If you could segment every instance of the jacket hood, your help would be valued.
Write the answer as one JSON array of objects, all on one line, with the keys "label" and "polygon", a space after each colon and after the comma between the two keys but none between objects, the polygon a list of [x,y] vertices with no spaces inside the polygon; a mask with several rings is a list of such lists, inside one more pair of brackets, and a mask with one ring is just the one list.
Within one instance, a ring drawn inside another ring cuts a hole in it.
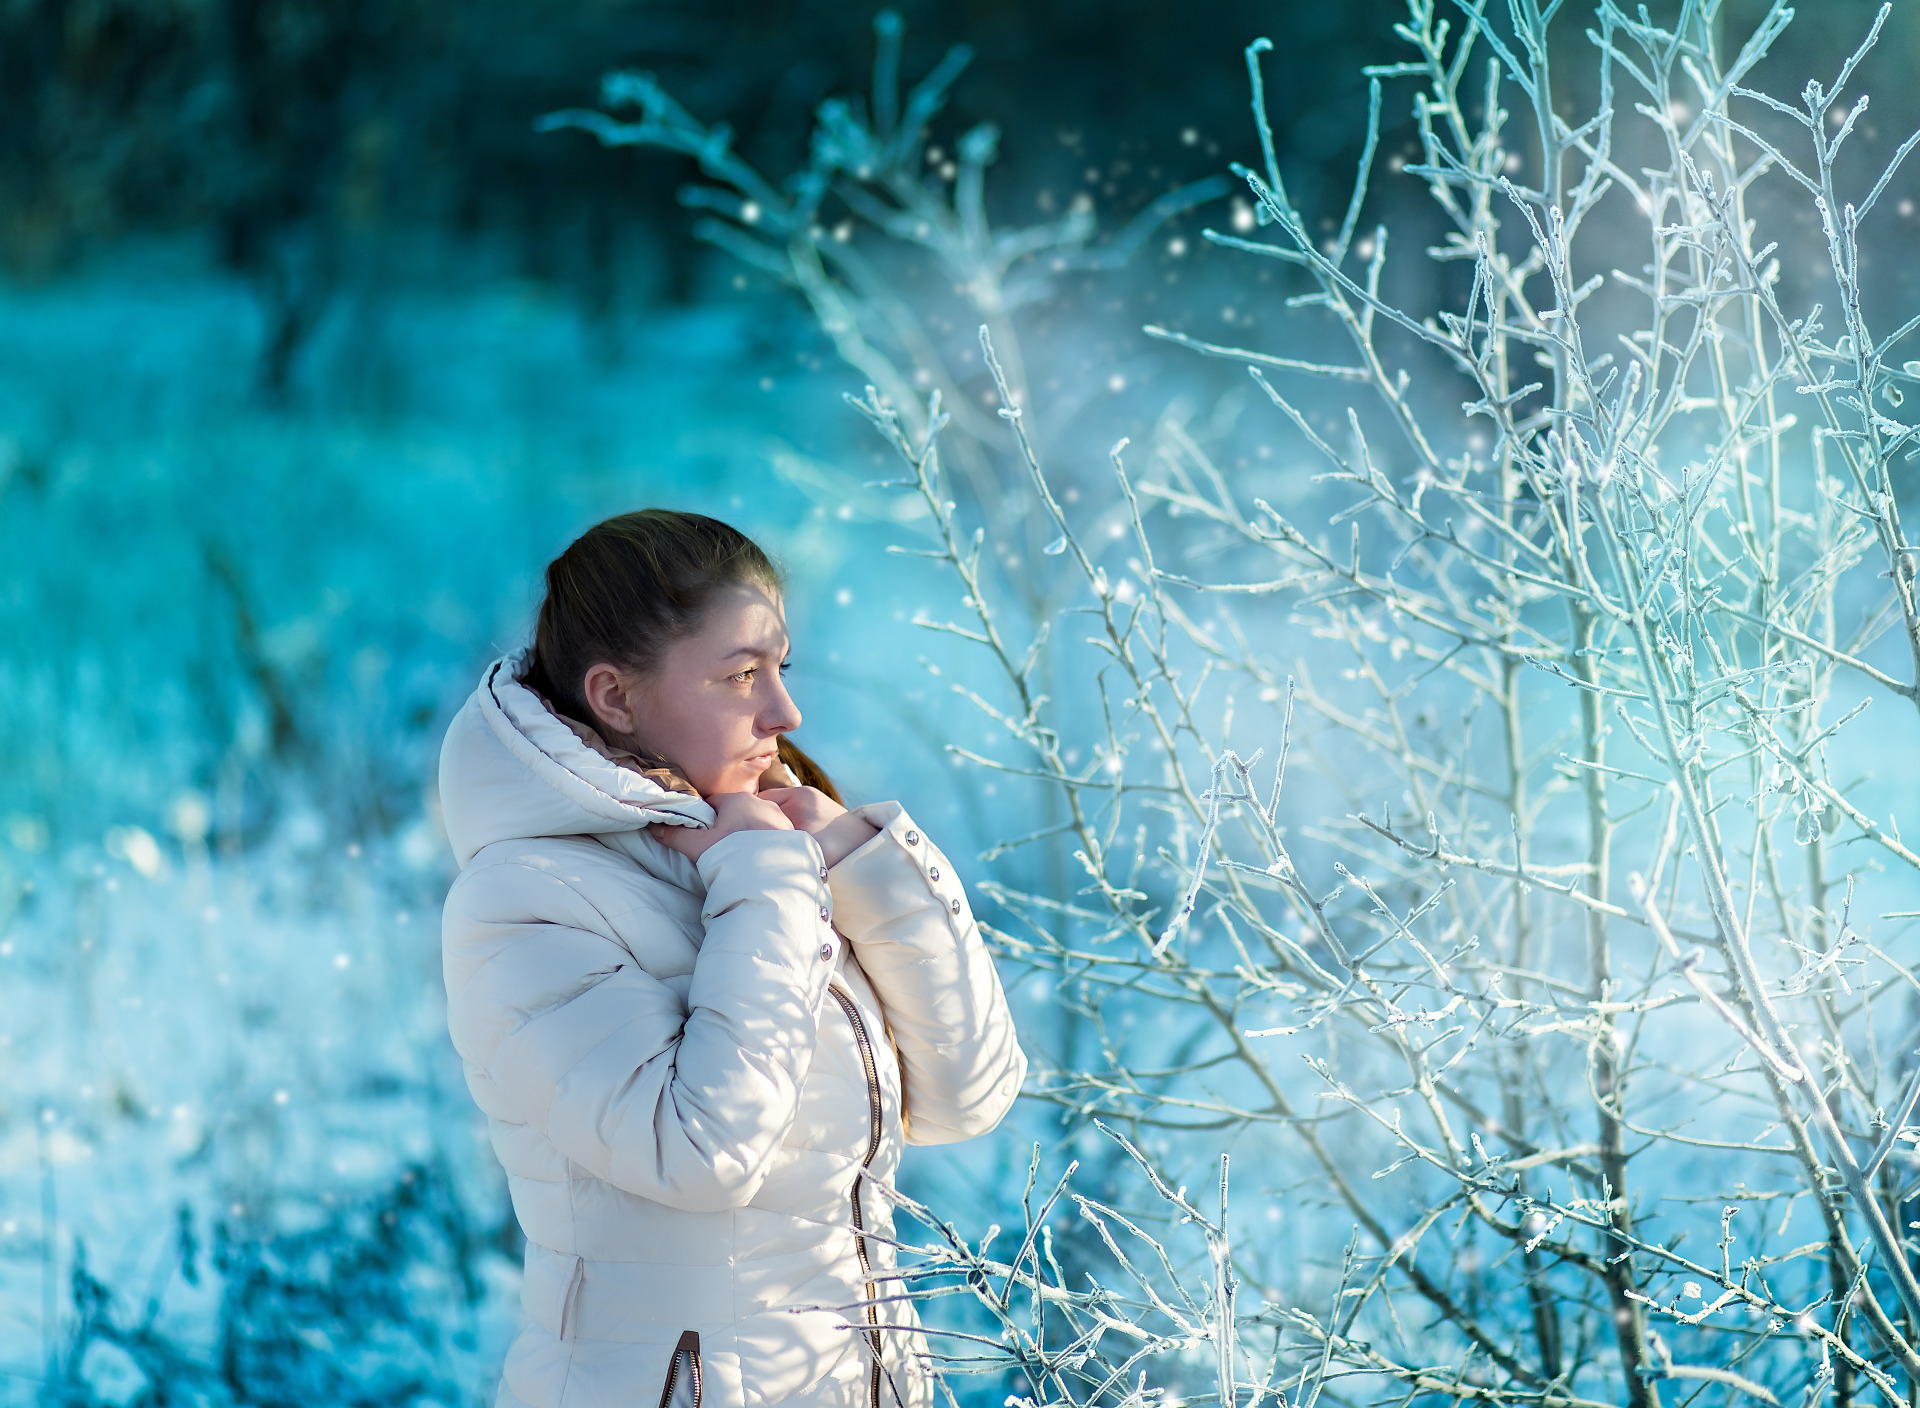
[{"label": "jacket hood", "polygon": [[668,789],[641,772],[594,749],[517,678],[517,658],[495,660],[451,724],[440,752],[439,790],[445,828],[459,865],[464,867],[481,848],[499,841],[563,835],[607,836],[635,832],[655,823],[704,827],[713,824],[714,812],[704,800]]}]

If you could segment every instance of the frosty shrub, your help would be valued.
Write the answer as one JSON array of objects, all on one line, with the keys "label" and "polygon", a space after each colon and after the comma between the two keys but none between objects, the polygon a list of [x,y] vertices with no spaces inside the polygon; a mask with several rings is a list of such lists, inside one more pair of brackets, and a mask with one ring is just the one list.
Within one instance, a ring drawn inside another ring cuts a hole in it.
[{"label": "frosty shrub", "polygon": [[[1246,51],[1263,162],[1243,177],[1264,228],[1210,240],[1292,270],[1299,319],[1271,352],[1162,335],[1243,364],[1271,409],[1275,463],[1314,460],[1320,486],[1217,466],[1200,435],[1170,417],[1144,446],[1115,445],[1106,489],[1091,506],[1061,496],[1005,326],[1008,284],[972,283],[1028,252],[1081,248],[1079,226],[990,235],[978,188],[990,136],[964,138],[952,191],[922,168],[919,137],[947,68],[898,109],[887,43],[870,120],[845,105],[824,112],[812,166],[786,191],[760,186],[644,79],[609,81],[640,121],[567,114],[611,140],[679,144],[729,187],[708,236],[797,283],[870,388],[857,405],[899,455],[929,553],[957,577],[961,614],[928,624],[976,652],[965,692],[1005,728],[1002,752],[967,754],[1027,798],[989,859],[1001,954],[1068,1013],[1035,1089],[1077,1131],[1098,1120],[1138,1174],[1083,1193],[1065,1156],[1036,1155],[1019,1227],[974,1242],[926,1208],[918,1264],[898,1289],[952,1331],[951,1296],[987,1331],[930,1337],[955,1370],[1017,1368],[1031,1404],[1406,1402],[1417,1397],[1538,1404],[1899,1400],[1920,1391],[1916,977],[1889,946],[1920,907],[1920,855],[1902,839],[1885,754],[1914,746],[1920,612],[1897,478],[1920,429],[1899,413],[1920,372],[1860,281],[1860,230],[1892,207],[1911,138],[1879,173],[1853,166],[1867,103],[1851,86],[1888,13],[1839,72],[1784,102],[1746,86],[1793,16],[1782,4],[1736,35],[1720,0],[1645,9],[1408,0],[1404,59],[1371,70],[1369,134],[1350,206],[1327,227],[1289,200],[1260,89],[1260,40]],[[856,244],[835,239],[829,198],[880,230],[942,251],[975,299],[996,427]],[[1386,95],[1410,89],[1421,152],[1391,179],[1424,185],[1446,228],[1424,256],[1364,227]],[[1260,1185],[1228,1204],[1227,1142]],[[996,453],[1025,471],[1024,486],[979,470]],[[1007,573],[1007,534],[1041,571]],[[1030,619],[1033,601],[1069,603],[1054,621]]]},{"label": "frosty shrub", "polygon": [[[1081,192],[1055,218],[1024,227],[997,227],[987,217],[986,174],[998,155],[999,133],[994,123],[978,123],[945,147],[931,140],[931,128],[972,55],[960,44],[903,95],[900,68],[903,27],[898,15],[885,11],[876,19],[876,54],[869,100],[827,99],[817,110],[806,165],[782,182],[765,177],[733,149],[731,129],[694,118],[648,73],[613,72],[602,81],[602,110],[566,110],[543,118],[542,129],[580,128],[608,145],[658,148],[692,157],[706,182],[682,189],[681,201],[707,213],[693,233],[800,293],[836,352],[922,437],[927,431],[923,401],[936,392],[950,419],[945,445],[950,468],[971,509],[984,517],[1000,563],[1030,560],[1041,553],[1050,525],[1029,511],[1025,468],[996,412],[1000,389],[1026,404],[1029,374],[1017,315],[1034,311],[1075,275],[1120,269],[1168,218],[1227,192],[1218,176],[1172,189],[1149,203],[1104,244],[1090,198]],[[1019,574],[1007,580],[1026,589],[1016,608],[1044,619],[1054,581],[1046,574]],[[1048,380],[1056,426],[1066,424],[1094,390]],[[881,517],[898,516],[871,487],[850,479],[825,486]],[[987,386],[974,329],[989,327],[1001,360],[1004,389]],[[911,520],[921,506],[908,502],[897,506]],[[1029,438],[1048,439],[1029,425]]]}]

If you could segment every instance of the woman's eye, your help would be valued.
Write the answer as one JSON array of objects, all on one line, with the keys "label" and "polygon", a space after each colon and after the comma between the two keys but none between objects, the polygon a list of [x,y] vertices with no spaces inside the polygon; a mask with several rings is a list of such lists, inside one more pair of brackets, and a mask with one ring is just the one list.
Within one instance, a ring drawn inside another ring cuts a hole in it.
[{"label": "woman's eye", "polygon": [[730,677],[733,681],[743,683],[750,683],[757,670],[757,667],[751,667]]},{"label": "woman's eye", "polygon": [[792,668],[792,662],[789,660],[782,662],[778,668],[783,675]]}]

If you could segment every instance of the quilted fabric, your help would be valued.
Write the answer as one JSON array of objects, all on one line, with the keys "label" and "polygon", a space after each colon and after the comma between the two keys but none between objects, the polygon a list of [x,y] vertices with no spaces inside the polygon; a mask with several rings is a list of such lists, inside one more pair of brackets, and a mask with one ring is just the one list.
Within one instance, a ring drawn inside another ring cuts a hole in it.
[{"label": "quilted fabric", "polygon": [[892,1181],[904,1142],[948,1143],[992,1130],[1013,1102],[1026,1068],[999,983],[950,864],[895,802],[858,809],[881,833],[828,871],[814,838],[801,831],[736,832],[692,862],[651,838],[651,824],[711,825],[712,808],[591,747],[496,661],[450,727],[440,759],[442,811],[461,871],[446,900],[442,942],[451,1031],[527,1236],[522,1326],[505,1361],[499,1408],[654,1408],[677,1375],[673,1398],[688,1403],[690,1331],[697,1337],[701,1408],[772,1404],[873,1408],[872,1342],[880,1342],[880,1408],[923,1408],[933,1397],[907,1303],[879,1304],[880,1330],[867,1332],[864,1301],[893,1295],[890,1209],[871,1183]]}]

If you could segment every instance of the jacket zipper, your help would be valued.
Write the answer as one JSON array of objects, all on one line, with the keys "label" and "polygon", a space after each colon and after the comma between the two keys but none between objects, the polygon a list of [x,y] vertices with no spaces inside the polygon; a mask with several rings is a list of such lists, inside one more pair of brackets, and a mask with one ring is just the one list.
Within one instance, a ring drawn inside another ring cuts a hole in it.
[{"label": "jacket zipper", "polygon": [[867,1304],[865,1309],[872,1359],[869,1381],[869,1408],[880,1408],[881,1364],[881,1338],[878,1330],[877,1295],[866,1238],[860,1193],[865,1171],[870,1166],[880,1147],[883,1115],[882,1097],[877,1067],[867,1030],[852,998],[836,987],[829,986],[829,992],[845,1013],[853,1030],[860,1053],[869,1096],[870,1135],[868,1147],[850,1195],[856,1252],[865,1282]]},{"label": "jacket zipper", "polygon": [[671,1408],[682,1358],[686,1356],[692,1388],[692,1408],[701,1408],[702,1382],[700,1355],[700,1339],[697,1331],[687,1330],[680,1336],[671,1358],[660,1402],[660,1408]]}]

